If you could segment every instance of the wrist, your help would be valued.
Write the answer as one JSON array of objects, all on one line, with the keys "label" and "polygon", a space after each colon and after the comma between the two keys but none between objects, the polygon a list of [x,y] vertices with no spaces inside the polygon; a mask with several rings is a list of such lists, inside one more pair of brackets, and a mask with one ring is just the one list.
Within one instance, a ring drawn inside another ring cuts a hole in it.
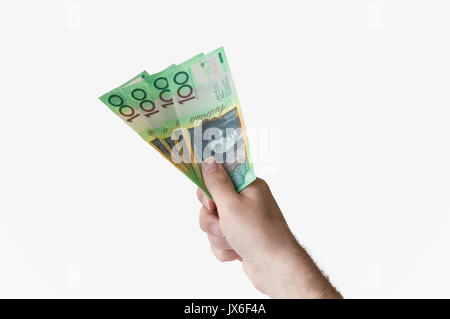
[{"label": "wrist", "polygon": [[266,267],[267,276],[266,289],[268,295],[274,298],[337,298],[341,297],[306,252],[294,238],[294,241],[275,253],[268,256],[268,260],[264,263]]}]

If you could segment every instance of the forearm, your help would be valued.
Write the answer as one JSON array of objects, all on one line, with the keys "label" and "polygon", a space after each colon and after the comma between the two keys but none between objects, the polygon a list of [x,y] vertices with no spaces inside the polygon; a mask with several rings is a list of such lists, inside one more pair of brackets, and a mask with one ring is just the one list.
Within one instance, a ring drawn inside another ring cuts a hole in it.
[{"label": "forearm", "polygon": [[266,278],[265,285],[267,294],[274,298],[342,298],[341,294],[334,288],[326,277],[322,273],[308,254],[300,245],[296,244],[296,246],[288,250],[278,252],[271,257],[269,261],[265,262],[268,274]]},{"label": "forearm", "polygon": [[[341,298],[341,296],[321,272],[303,248],[299,244],[290,230],[267,184],[262,179],[257,179],[241,192],[237,193],[223,166],[209,164],[206,160],[203,165],[203,176],[208,189],[214,199],[214,203],[201,191],[198,196],[203,205],[200,214],[200,227],[207,233],[215,256],[222,261],[241,260],[245,272],[256,288],[262,292],[274,298]],[[211,225],[221,228],[220,234],[212,230]]]}]

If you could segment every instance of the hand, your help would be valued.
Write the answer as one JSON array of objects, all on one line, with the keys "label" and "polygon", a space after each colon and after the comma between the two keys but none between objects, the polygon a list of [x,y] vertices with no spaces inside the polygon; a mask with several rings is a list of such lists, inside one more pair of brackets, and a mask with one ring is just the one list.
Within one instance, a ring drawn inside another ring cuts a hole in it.
[{"label": "hand", "polygon": [[262,179],[257,179],[238,194],[223,167],[210,158],[204,161],[202,174],[207,188],[214,200],[209,199],[200,188],[197,192],[198,198],[203,205],[200,211],[200,228],[207,233],[214,255],[221,261],[227,261],[238,260],[242,261],[244,271],[257,289],[264,293],[276,298],[332,298],[341,296],[323,275],[306,252],[299,244],[290,230],[268,186]]}]

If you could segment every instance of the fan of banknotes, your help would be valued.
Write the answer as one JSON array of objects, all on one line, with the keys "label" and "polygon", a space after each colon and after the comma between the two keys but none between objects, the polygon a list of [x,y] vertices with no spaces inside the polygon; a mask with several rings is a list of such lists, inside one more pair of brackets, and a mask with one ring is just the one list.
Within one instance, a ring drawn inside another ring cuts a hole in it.
[{"label": "fan of banknotes", "polygon": [[202,161],[213,156],[218,163],[223,163],[238,193],[256,179],[249,153],[248,141],[239,102],[227,59],[222,46],[208,54],[200,54],[178,65],[172,65],[159,73],[149,74],[144,71],[115,89],[101,96],[100,100],[172,164],[209,195],[202,177]]}]

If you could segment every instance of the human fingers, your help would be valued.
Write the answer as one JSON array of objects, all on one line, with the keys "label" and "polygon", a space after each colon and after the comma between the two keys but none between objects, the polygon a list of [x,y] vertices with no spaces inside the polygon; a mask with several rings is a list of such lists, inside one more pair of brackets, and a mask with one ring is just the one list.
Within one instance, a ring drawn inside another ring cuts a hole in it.
[{"label": "human fingers", "polygon": [[236,260],[242,260],[240,256],[233,250],[224,250],[218,249],[213,246],[211,246],[211,249],[213,253],[218,260],[222,262],[226,262]]},{"label": "human fingers", "polygon": [[208,234],[208,238],[212,246],[213,246],[218,249],[228,250],[232,250],[233,249],[224,236],[222,236],[222,237],[210,234]]},{"label": "human fingers", "polygon": [[220,228],[219,223],[219,219],[215,213],[210,211],[206,207],[202,206],[200,210],[199,221],[200,228],[205,232],[212,235],[219,237],[223,237],[223,234]]},{"label": "human fingers", "polygon": [[197,197],[201,204],[207,208],[208,210],[213,211],[216,209],[216,205],[215,204],[205,193],[201,188],[198,188],[196,193],[197,195]]}]

